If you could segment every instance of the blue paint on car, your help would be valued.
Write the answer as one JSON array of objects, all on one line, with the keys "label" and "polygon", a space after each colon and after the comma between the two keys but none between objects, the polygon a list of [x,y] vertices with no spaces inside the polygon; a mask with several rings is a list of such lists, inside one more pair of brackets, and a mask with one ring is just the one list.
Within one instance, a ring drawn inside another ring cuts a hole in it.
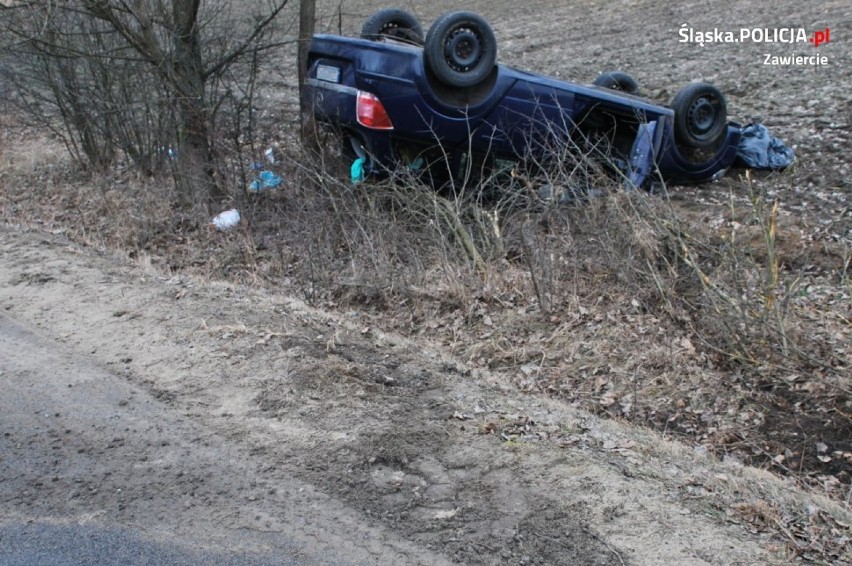
[{"label": "blue paint on car", "polygon": [[[430,69],[422,46],[392,41],[379,41],[322,34],[314,36],[309,49],[307,77],[301,94],[313,108],[316,119],[339,130],[364,161],[365,175],[386,175],[402,166],[424,172],[435,184],[468,177],[471,170],[484,171],[496,168],[495,163],[540,161],[557,143],[603,135],[608,141],[607,160],[616,177],[627,187],[641,187],[658,179],[670,184],[707,182],[718,178],[734,163],[741,134],[741,126],[728,122],[710,151],[694,152],[676,139],[675,109],[636,95],[594,85],[580,85],[494,63],[485,79],[473,87],[454,87],[441,82]],[[697,122],[708,104],[694,104]]]}]

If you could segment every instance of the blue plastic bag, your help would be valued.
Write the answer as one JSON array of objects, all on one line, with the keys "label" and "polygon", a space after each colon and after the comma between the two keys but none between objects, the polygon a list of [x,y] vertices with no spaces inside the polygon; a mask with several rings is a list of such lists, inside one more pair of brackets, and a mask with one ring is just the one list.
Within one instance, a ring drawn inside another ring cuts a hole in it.
[{"label": "blue plastic bag", "polygon": [[742,128],[742,137],[737,152],[735,166],[759,170],[777,170],[786,168],[794,162],[794,151],[777,138],[771,135],[768,129],[762,124],[756,122]]},{"label": "blue plastic bag", "polygon": [[249,190],[253,192],[259,192],[263,190],[275,188],[283,182],[282,178],[271,171],[263,170],[258,176],[249,186]]}]

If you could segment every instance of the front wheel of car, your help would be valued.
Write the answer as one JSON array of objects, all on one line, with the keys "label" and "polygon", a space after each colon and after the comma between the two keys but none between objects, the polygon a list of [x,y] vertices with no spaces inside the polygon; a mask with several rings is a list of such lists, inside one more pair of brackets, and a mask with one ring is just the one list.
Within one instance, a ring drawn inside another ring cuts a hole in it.
[{"label": "front wheel of car", "polygon": [[715,86],[704,83],[692,83],[677,93],[672,102],[671,107],[674,111],[674,125],[675,139],[680,146],[690,149],[704,151],[712,151],[719,147],[727,132],[727,115],[726,102],[724,96]]},{"label": "front wheel of car", "polygon": [[490,75],[496,63],[497,53],[496,38],[490,25],[479,15],[469,12],[448,12],[441,16],[433,23],[426,36],[424,51],[424,56],[427,68],[442,83],[451,87],[466,88],[478,85]]},{"label": "front wheel of car", "polygon": [[391,39],[417,45],[424,45],[422,26],[415,16],[403,10],[397,9],[383,9],[378,11],[365,21],[361,31],[361,38],[377,41]]},{"label": "front wheel of car", "polygon": [[596,86],[615,90],[631,94],[636,94],[639,90],[639,86],[636,80],[626,73],[619,71],[601,73],[592,83]]}]

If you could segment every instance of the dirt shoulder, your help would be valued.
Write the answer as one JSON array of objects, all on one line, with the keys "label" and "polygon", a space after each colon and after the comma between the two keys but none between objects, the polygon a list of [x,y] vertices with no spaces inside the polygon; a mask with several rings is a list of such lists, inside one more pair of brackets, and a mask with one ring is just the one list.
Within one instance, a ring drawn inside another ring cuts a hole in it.
[{"label": "dirt shoulder", "polygon": [[[229,529],[249,528],[283,535],[292,531],[294,517],[308,522],[323,509],[298,509],[305,502],[285,497],[258,515],[246,511],[295,478],[348,508],[370,529],[387,529],[405,541],[453,561],[469,563],[687,563],[742,564],[784,562],[783,540],[755,533],[729,505],[756,505],[770,497],[818,513],[839,510],[829,501],[800,493],[769,474],[711,459],[650,432],[599,419],[543,397],[519,394],[486,372],[469,373],[461,363],[416,342],[359,324],[358,318],[313,310],[291,297],[236,286],[174,277],[83,249],[61,238],[3,227],[0,239],[0,304],[8,315],[24,322],[151,399],[179,418],[146,429],[155,448],[161,427],[203,431],[208,440],[186,450],[184,468],[212,460],[223,462],[217,486],[236,499],[210,498],[190,506]],[[121,505],[108,489],[83,490],[71,508],[61,490],[36,491],[37,506],[11,494],[23,486],[4,485],[4,521],[13,515],[47,519],[61,510],[73,519],[132,527],[169,515],[177,502],[167,497],[140,505],[149,495],[148,473],[122,477]],[[117,432],[108,426],[78,438],[93,455],[114,440]],[[80,480],[107,486],[120,480],[86,475],[82,469]],[[58,371],[46,387],[67,388],[67,378]],[[254,478],[249,489],[244,485],[246,474]],[[151,460],[156,462],[158,449],[150,448]],[[106,510],[92,516],[90,506]],[[166,481],[158,489],[176,489]]]}]

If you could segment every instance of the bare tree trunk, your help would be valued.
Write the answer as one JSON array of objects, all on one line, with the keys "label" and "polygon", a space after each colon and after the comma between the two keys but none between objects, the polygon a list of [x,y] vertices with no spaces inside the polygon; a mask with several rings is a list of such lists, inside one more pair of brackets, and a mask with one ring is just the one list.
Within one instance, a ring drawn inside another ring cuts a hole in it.
[{"label": "bare tree trunk", "polygon": [[214,200],[222,197],[221,188],[216,185],[213,174],[213,159],[209,128],[208,106],[205,99],[205,84],[204,67],[197,19],[201,0],[172,0],[173,20],[174,24],[173,39],[175,57],[172,70],[171,82],[175,88],[176,100],[181,120],[178,154],[182,161],[177,180],[182,199],[188,204],[207,204],[206,200]]},{"label": "bare tree trunk", "polygon": [[[307,73],[307,62],[309,46],[315,29],[316,0],[300,0],[300,8],[298,62],[298,79],[300,88],[304,83]],[[304,148],[310,151],[318,148],[315,122],[312,109],[304,98],[300,96],[301,137]]]}]

